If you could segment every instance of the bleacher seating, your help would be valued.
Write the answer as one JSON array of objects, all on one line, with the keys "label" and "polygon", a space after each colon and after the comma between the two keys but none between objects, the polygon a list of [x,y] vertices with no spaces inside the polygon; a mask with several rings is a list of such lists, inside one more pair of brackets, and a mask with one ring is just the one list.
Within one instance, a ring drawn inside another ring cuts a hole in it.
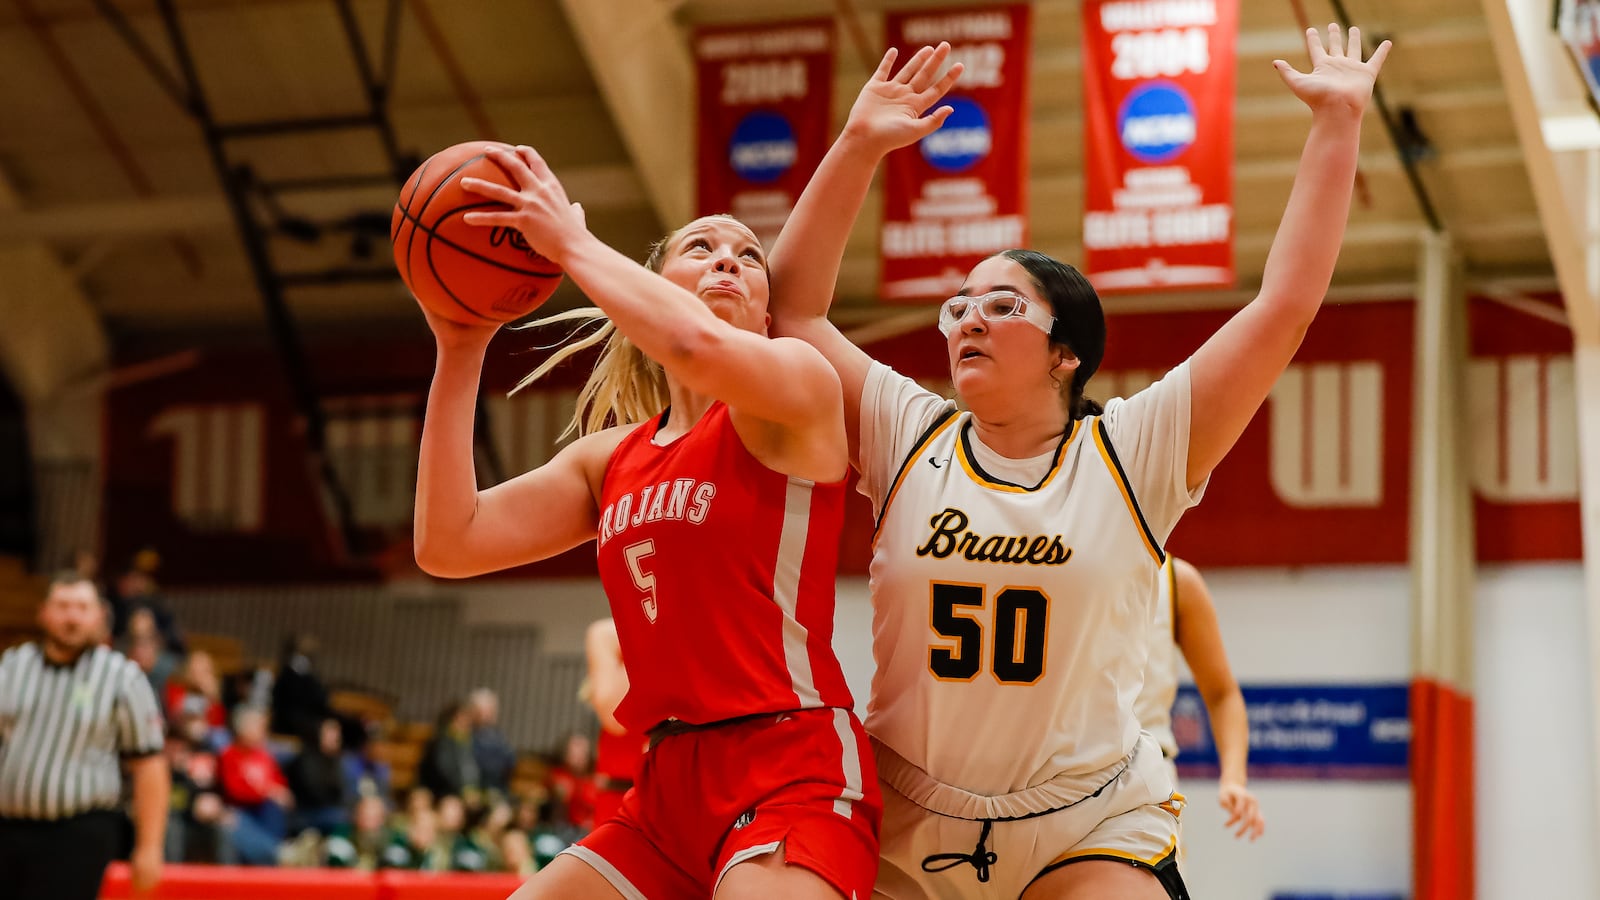
[{"label": "bleacher seating", "polygon": [[214,634],[186,632],[184,638],[190,650],[203,650],[211,656],[215,671],[223,677],[245,669],[246,655],[243,642],[237,638]]}]

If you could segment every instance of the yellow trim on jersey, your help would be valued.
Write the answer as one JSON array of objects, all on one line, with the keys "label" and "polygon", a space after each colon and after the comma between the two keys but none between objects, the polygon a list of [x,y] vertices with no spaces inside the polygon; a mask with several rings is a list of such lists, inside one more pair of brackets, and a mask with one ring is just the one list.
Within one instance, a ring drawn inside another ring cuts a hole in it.
[{"label": "yellow trim on jersey", "polygon": [[1109,473],[1121,492],[1136,527],[1151,556],[1159,567],[1165,563],[1165,553],[1156,543],[1147,528],[1130,487],[1127,483],[1120,468],[1107,446],[1101,423],[1097,422],[1093,432],[1096,445]]},{"label": "yellow trim on jersey", "polygon": [[1174,792],[1167,801],[1157,804],[1158,808],[1169,813],[1175,818],[1180,818],[1182,811],[1186,805],[1186,798],[1182,793]]},{"label": "yellow trim on jersey", "polygon": [[1175,833],[1162,850],[1150,858],[1141,857],[1129,851],[1107,848],[1098,848],[1070,851],[1060,856],[1045,868],[1054,867],[1087,857],[1112,857],[1142,864],[1154,868],[1162,861],[1176,852],[1178,839]]},{"label": "yellow trim on jersey", "polygon": [[1170,628],[1174,644],[1178,644],[1178,588],[1176,578],[1174,558],[1169,555],[1163,565],[1163,570],[1168,583],[1168,599]]},{"label": "yellow trim on jersey", "polygon": [[889,508],[899,489],[910,472],[921,453],[925,449],[953,424],[962,418],[961,412],[952,412],[920,441],[906,457],[879,511],[870,543],[875,547],[877,538],[888,513]]},{"label": "yellow trim on jersey", "polygon": [[969,457],[966,435],[964,431],[956,437],[956,455],[959,459],[963,468],[974,482],[983,487],[1011,493],[1029,493],[1038,491],[1046,487],[1063,468],[1066,455],[1065,451],[1077,434],[1082,419],[1073,420],[1071,427],[1057,446],[1050,470],[1038,484],[1031,488],[991,479],[982,472],[980,466]]}]

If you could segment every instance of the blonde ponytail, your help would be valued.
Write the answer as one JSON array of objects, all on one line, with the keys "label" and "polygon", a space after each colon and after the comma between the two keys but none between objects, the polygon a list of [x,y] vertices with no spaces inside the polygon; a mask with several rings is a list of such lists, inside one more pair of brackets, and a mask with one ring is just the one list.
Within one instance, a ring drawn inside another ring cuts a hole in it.
[{"label": "blonde ponytail", "polygon": [[535,328],[561,322],[578,321],[574,334],[593,323],[601,323],[590,334],[563,344],[557,352],[517,383],[512,393],[529,386],[569,358],[600,343],[604,345],[589,377],[579,392],[573,418],[556,440],[561,441],[574,434],[582,436],[616,425],[636,424],[662,412],[670,402],[664,370],[617,331],[601,310],[590,307],[565,312],[531,322],[522,327]]},{"label": "blonde ponytail", "polygon": [[[572,420],[558,438],[558,442],[574,434],[582,436],[616,425],[636,424],[661,413],[671,403],[664,370],[621,334],[602,311],[592,306],[556,314],[528,323],[521,328],[539,328],[564,321],[578,323],[553,355],[515,385],[511,393],[522,390],[571,357],[598,344],[604,344],[593,370],[579,392]],[[676,235],[676,231],[652,245],[645,267],[659,274],[667,247]],[[601,323],[592,332],[574,340],[578,333],[592,323]]]}]

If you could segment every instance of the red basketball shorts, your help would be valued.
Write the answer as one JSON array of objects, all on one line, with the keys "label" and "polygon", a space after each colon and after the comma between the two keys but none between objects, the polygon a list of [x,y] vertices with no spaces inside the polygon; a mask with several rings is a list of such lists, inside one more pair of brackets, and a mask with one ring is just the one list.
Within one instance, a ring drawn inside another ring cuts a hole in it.
[{"label": "red basketball shorts", "polygon": [[866,733],[854,715],[843,709],[816,709],[764,716],[667,736],[648,753],[635,786],[624,798],[618,814],[567,851],[595,868],[626,898],[706,900],[732,866],[782,850],[787,864],[804,867],[826,880],[846,898],[870,899],[878,863],[882,803]]}]

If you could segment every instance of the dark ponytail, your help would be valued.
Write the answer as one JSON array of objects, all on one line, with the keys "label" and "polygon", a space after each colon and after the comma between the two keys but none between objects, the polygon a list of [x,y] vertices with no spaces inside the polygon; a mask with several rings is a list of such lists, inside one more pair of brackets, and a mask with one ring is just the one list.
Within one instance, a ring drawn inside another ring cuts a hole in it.
[{"label": "dark ponytail", "polygon": [[1025,270],[1052,307],[1055,323],[1050,334],[1051,341],[1065,346],[1078,358],[1079,364],[1069,385],[1063,385],[1068,412],[1074,420],[1103,413],[1102,405],[1084,395],[1084,388],[1103,360],[1106,342],[1106,322],[1099,297],[1086,277],[1075,268],[1052,257],[1032,250],[1012,249],[998,254],[1016,263]]}]

